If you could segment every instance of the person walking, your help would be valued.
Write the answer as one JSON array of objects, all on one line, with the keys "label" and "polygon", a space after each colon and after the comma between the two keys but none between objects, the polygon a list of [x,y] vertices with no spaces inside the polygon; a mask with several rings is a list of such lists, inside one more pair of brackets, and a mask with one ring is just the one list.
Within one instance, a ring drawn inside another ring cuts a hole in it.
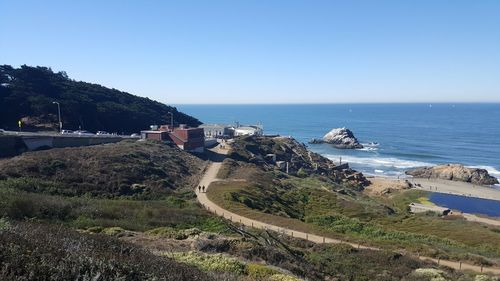
[{"label": "person walking", "polygon": [[198,189],[198,191],[201,192],[201,186],[199,184]]},{"label": "person walking", "polygon": [[203,192],[205,192],[205,186],[202,187]]}]

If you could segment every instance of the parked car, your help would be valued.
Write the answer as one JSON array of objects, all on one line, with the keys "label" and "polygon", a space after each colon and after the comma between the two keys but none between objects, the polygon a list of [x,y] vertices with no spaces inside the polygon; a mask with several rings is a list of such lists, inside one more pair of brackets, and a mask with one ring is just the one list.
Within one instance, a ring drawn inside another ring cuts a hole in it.
[{"label": "parked car", "polygon": [[110,135],[112,135],[110,133],[103,131],[97,131],[96,135],[107,135],[105,136]]},{"label": "parked car", "polygon": [[140,135],[136,133],[134,133],[129,136],[133,137],[137,137],[135,138],[140,137]]},{"label": "parked car", "polygon": [[73,134],[75,133],[71,130],[63,130],[62,129],[61,134]]},{"label": "parked car", "polygon": [[88,131],[82,130],[78,130],[73,132],[76,134],[82,136],[94,136],[94,134]]}]

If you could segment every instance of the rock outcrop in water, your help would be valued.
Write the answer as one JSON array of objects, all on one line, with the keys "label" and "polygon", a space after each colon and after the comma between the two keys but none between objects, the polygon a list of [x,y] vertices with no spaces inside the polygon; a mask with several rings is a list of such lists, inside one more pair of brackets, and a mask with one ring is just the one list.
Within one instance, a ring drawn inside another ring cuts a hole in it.
[{"label": "rock outcrop in water", "polygon": [[314,139],[308,142],[312,144],[327,143],[334,145],[336,148],[347,149],[352,149],[363,148],[363,145],[361,145],[354,135],[349,129],[345,128],[336,128],[327,133],[322,139]]},{"label": "rock outcrop in water", "polygon": [[410,170],[406,171],[406,174],[409,175],[420,178],[433,178],[438,179],[458,181],[467,182],[474,184],[483,185],[488,185],[499,184],[498,179],[488,174],[488,173],[485,169],[473,168],[464,167],[463,165],[459,164],[448,164],[446,165],[441,165],[430,167],[423,167]]}]

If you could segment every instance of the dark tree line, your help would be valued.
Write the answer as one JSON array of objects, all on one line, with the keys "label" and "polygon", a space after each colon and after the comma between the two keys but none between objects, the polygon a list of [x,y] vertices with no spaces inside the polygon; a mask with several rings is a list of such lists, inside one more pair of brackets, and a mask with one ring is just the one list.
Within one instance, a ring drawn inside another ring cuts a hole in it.
[{"label": "dark tree line", "polygon": [[69,79],[65,72],[54,72],[48,67],[32,67],[24,65],[19,68],[14,68],[8,65],[0,65],[0,128],[9,129],[16,129],[18,120],[24,118],[31,127],[40,129],[57,128],[57,106],[51,102],[55,101],[61,104],[61,113],[65,129],[75,129],[82,128],[90,131],[105,130],[111,132],[120,132],[131,133],[146,129],[153,124],[170,124],[169,112],[173,112],[175,124],[200,125],[200,120],[180,112],[175,108],[147,98],[140,97],[114,89],[107,88],[103,86]]}]

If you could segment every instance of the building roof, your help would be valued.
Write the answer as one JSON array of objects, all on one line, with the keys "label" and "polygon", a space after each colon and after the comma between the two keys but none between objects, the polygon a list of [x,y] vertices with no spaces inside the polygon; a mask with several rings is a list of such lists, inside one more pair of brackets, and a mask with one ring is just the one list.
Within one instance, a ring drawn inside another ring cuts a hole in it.
[{"label": "building roof", "polygon": [[158,133],[156,134],[163,133],[167,133],[167,131],[151,130],[144,130],[140,132],[143,133]]},{"label": "building roof", "polygon": [[244,130],[251,131],[260,130],[260,128],[252,126],[243,126],[235,128],[235,130]]},{"label": "building roof", "polygon": [[233,126],[222,124],[202,124],[197,127],[202,128],[229,128]]}]

